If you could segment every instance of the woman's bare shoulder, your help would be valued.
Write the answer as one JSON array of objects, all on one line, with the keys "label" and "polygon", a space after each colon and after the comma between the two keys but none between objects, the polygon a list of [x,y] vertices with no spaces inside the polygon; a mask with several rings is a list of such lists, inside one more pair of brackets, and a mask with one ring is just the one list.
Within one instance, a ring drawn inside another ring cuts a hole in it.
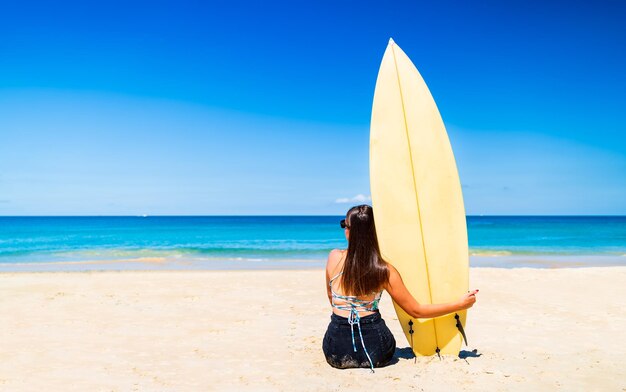
[{"label": "woman's bare shoulder", "polygon": [[401,282],[402,280],[400,275],[396,268],[391,264],[387,262],[386,263],[389,273],[386,290],[387,289],[388,289],[390,285],[393,286],[394,284],[398,284],[399,280]]},{"label": "woman's bare shoulder", "polygon": [[391,275],[392,274],[398,274],[398,272],[396,268],[390,263],[389,262],[385,262],[388,269]]},{"label": "woman's bare shoulder", "polygon": [[330,275],[337,271],[338,267],[345,258],[346,250],[338,249],[333,249],[329,254],[326,268]]}]

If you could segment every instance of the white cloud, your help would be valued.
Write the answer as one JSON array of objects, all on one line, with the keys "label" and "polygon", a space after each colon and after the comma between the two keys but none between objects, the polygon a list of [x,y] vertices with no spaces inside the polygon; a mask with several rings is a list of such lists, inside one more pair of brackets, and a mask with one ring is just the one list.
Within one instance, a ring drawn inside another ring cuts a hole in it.
[{"label": "white cloud", "polygon": [[335,203],[341,204],[354,203],[361,203],[370,202],[371,200],[371,196],[367,196],[362,194],[357,194],[357,195],[351,198],[339,198],[335,200]]}]

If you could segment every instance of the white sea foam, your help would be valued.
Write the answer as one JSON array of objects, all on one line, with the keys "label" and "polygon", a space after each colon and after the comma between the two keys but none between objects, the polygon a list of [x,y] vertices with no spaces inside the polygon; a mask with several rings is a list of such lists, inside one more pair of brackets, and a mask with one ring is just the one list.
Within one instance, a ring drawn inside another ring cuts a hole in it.
[{"label": "white sea foam", "polygon": [[470,251],[470,256],[474,256],[493,257],[509,256],[513,255],[513,253],[509,251],[484,250],[477,250],[473,251]]}]

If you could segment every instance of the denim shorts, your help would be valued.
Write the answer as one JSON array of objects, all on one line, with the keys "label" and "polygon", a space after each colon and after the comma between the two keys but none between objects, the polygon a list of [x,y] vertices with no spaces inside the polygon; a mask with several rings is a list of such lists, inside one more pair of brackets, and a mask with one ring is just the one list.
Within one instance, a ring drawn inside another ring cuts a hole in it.
[{"label": "denim shorts", "polygon": [[[355,353],[352,341],[351,327],[348,322],[348,318],[339,316],[333,313],[323,340],[322,348],[327,361],[332,367],[344,369],[349,368],[369,368],[370,364],[362,346],[357,324],[353,325],[356,349]],[[381,367],[387,365],[393,357],[395,350],[396,342],[391,332],[378,312],[371,315],[365,316],[360,319],[361,329],[365,346],[370,356],[374,367]]]}]

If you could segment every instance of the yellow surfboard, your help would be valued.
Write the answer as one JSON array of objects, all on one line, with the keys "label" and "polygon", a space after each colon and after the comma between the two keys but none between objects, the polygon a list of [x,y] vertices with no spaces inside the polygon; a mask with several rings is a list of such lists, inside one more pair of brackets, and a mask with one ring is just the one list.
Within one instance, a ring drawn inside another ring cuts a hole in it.
[{"label": "yellow surfboard", "polygon": [[[416,68],[404,52],[391,39],[381,62],[373,102],[370,136],[370,184],[378,239],[383,258],[396,267],[408,289],[418,302],[425,304],[442,303],[456,300],[468,290],[469,263],[466,221],[461,186],[451,146],[440,114],[427,86]],[[461,329],[465,326],[466,311],[431,319],[413,319],[394,303],[396,313],[414,353],[419,356],[438,354],[459,354],[462,341]]]}]

